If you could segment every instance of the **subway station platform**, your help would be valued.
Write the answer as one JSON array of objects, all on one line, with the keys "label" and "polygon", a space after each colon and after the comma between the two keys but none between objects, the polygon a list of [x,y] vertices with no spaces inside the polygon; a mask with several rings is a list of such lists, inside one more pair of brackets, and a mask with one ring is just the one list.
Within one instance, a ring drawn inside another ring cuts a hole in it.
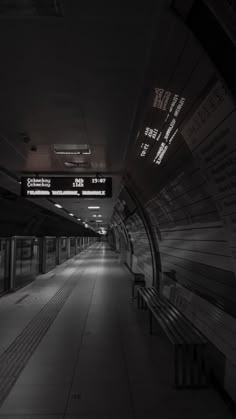
[{"label": "subway station platform", "polygon": [[93,419],[98,418],[121,419],[175,419],[180,418],[229,419],[234,417],[230,407],[215,389],[181,390],[174,389],[172,381],[170,349],[160,330],[156,329],[154,335],[149,336],[146,312],[136,310],[136,303],[131,300],[131,275],[119,261],[117,254],[109,249],[108,244],[100,242],[49,272],[38,277],[35,281],[13,294],[9,294],[1,298],[0,319],[0,362],[2,373],[0,379],[0,419],[57,419],[70,418]]}]

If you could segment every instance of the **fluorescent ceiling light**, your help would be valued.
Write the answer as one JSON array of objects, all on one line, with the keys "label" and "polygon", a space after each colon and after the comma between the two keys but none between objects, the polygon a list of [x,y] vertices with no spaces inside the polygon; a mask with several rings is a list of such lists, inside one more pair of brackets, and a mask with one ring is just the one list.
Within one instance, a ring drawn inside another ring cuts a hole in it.
[{"label": "fluorescent ceiling light", "polygon": [[67,155],[74,155],[87,154],[91,154],[91,151],[88,144],[54,144],[53,147],[54,151],[56,154]]},{"label": "fluorescent ceiling light", "polygon": [[96,213],[95,215],[94,213],[93,217],[97,217]]},{"label": "fluorescent ceiling light", "polygon": [[56,154],[67,155],[80,155],[81,153],[82,152],[70,151],[56,151]]},{"label": "fluorescent ceiling light", "polygon": [[59,204],[54,204],[54,206],[58,208],[62,208],[63,207]]},{"label": "fluorescent ceiling light", "polygon": [[69,213],[70,216],[74,216],[74,214],[73,213]]},{"label": "fluorescent ceiling light", "polygon": [[101,220],[96,220],[97,224],[98,223],[104,222]]},{"label": "fluorescent ceiling light", "polygon": [[103,216],[99,214],[98,216],[97,214],[97,217],[101,217]]},{"label": "fluorescent ceiling light", "polygon": [[81,221],[81,219],[79,218],[76,219],[79,221]]},{"label": "fluorescent ceiling light", "polygon": [[100,209],[100,206],[88,206],[88,209]]}]

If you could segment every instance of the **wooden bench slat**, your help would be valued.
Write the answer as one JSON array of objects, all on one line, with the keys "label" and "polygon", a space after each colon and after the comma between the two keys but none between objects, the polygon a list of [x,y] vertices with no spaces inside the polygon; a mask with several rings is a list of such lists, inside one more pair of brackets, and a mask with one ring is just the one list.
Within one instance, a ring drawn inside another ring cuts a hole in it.
[{"label": "wooden bench slat", "polygon": [[[169,338],[173,344],[176,343],[184,343],[184,341],[182,337],[174,330],[170,323],[168,324],[167,325],[166,319],[163,315],[163,314],[160,310],[159,316],[156,317],[155,312],[151,307],[149,307],[152,311],[152,313],[155,318],[158,322],[161,321],[163,327],[168,335]],[[148,301],[145,295],[143,293],[143,297],[146,303],[148,304]],[[174,335],[175,341],[173,338]]]},{"label": "wooden bench slat", "polygon": [[[138,291],[139,293],[140,291],[147,304],[154,309],[157,307],[157,301],[159,302],[158,309],[163,311],[167,318],[178,326],[180,333],[180,330],[186,339],[187,335],[189,340],[193,341],[193,340],[197,343],[203,343],[207,341],[203,337],[190,322],[186,319],[184,315],[177,310],[173,305],[170,305],[168,301],[164,301],[157,293],[152,291],[152,289],[145,289],[145,288]],[[151,302],[148,301],[148,298],[151,298]],[[155,294],[155,299],[153,298]],[[158,311],[157,317],[159,313]],[[156,320],[159,320],[156,318],[155,316]],[[174,325],[173,323],[173,327],[175,327]]]},{"label": "wooden bench slat", "polygon": [[207,386],[207,375],[205,359],[205,351],[207,340],[181,312],[167,300],[163,298],[157,290],[153,287],[149,288],[140,287],[137,289],[138,303],[140,306],[140,297],[149,310],[150,320],[150,332],[152,329],[152,318],[154,318],[161,326],[174,348],[174,380],[176,388],[195,387]]},{"label": "wooden bench slat", "polygon": [[[189,326],[182,323],[182,319],[180,318],[177,319],[175,318],[173,313],[169,312],[168,314],[167,321],[170,320],[171,323],[172,321],[172,325],[173,329],[177,329],[179,334],[183,339],[186,343],[203,343],[195,333]],[[166,314],[163,310],[162,312],[165,317]],[[157,318],[160,313],[161,312],[159,312],[155,314],[157,314]],[[174,325],[173,323],[174,321]]]},{"label": "wooden bench slat", "polygon": [[[157,321],[158,319],[158,315],[162,316],[162,319],[165,325],[171,330],[173,330],[173,326],[172,328],[170,324],[167,324],[167,318],[164,317],[162,311],[163,311],[161,306],[159,302],[159,305],[157,301],[156,300],[155,304],[149,304],[149,302],[147,296],[143,291],[142,293],[143,297],[146,303],[149,305],[150,309],[152,309],[153,314]],[[157,308],[158,306],[159,312],[158,310],[158,314],[156,317],[155,308]]]},{"label": "wooden bench slat", "polygon": [[178,327],[179,327],[183,334],[188,334],[190,340],[195,340],[197,344],[198,343],[202,343],[205,341],[196,330],[194,326],[191,325],[189,321],[185,318],[183,314],[178,312],[174,307],[167,306],[164,301],[160,300],[160,303],[162,306],[163,311],[170,317],[171,317],[174,323],[175,321]]},{"label": "wooden bench slat", "polygon": [[152,312],[154,318],[160,323],[162,323],[163,327],[163,328],[171,341],[174,344],[184,344],[185,342],[185,341],[180,334],[179,335],[177,329],[173,329],[173,327],[169,324],[167,323],[163,313],[158,313],[158,315],[157,316],[155,311]]}]

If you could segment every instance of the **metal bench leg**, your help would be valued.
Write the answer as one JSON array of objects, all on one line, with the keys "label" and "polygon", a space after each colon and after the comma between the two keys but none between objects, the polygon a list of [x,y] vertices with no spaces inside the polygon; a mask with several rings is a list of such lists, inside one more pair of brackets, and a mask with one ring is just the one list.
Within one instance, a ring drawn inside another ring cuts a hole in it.
[{"label": "metal bench leg", "polygon": [[132,299],[134,299],[134,282],[132,285]]},{"label": "metal bench leg", "polygon": [[153,321],[152,317],[152,313],[149,309],[149,331],[151,336],[152,334],[152,319]]},{"label": "metal bench leg", "polygon": [[207,387],[209,384],[208,380],[208,376],[206,364],[206,357],[205,353],[206,345],[201,344],[197,345],[197,343],[194,347],[194,361],[196,373],[196,378],[195,385],[199,387]]},{"label": "metal bench leg", "polygon": [[200,373],[201,385],[206,387],[209,383],[209,376],[207,368],[206,359],[206,345],[201,345],[200,350],[200,357],[199,355],[200,361],[200,366],[199,364]]},{"label": "metal bench leg", "polygon": [[193,344],[194,345],[190,345],[189,365],[190,377],[190,385],[195,387],[196,386],[198,385],[198,380],[199,382],[198,375],[197,359],[198,357],[198,348],[197,346]]},{"label": "metal bench leg", "polygon": [[184,387],[188,387],[190,382],[189,379],[189,375],[190,369],[188,368],[189,366],[189,357],[191,354],[191,350],[190,346],[192,345],[185,344],[181,346],[182,358],[182,369],[182,386]]},{"label": "metal bench leg", "polygon": [[175,388],[178,388],[179,384],[178,373],[178,345],[174,345],[174,382]]},{"label": "metal bench leg", "polygon": [[137,293],[137,304],[138,310],[140,307],[140,295],[138,291]]},{"label": "metal bench leg", "polygon": [[144,299],[142,297],[141,302],[141,309],[145,308],[144,307]]},{"label": "metal bench leg", "polygon": [[184,351],[183,345],[175,344],[174,347],[174,384],[176,389],[178,389],[183,388],[185,383],[184,356],[185,356]]}]

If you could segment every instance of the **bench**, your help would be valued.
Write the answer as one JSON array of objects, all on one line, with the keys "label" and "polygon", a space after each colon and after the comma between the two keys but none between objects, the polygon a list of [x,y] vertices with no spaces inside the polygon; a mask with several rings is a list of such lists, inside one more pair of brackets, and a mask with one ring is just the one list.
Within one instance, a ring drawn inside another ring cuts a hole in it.
[{"label": "bench", "polygon": [[146,284],[144,274],[140,273],[136,273],[132,272],[133,273],[132,286],[132,299],[135,299],[135,288],[136,286],[141,287],[145,287]]},{"label": "bench", "polygon": [[193,388],[206,387],[208,384],[208,376],[205,357],[207,341],[205,337],[189,322],[185,316],[176,309],[168,300],[161,297],[159,292],[153,287],[149,288],[139,287],[137,290],[137,296],[138,308],[149,309],[149,318],[150,334],[152,334],[152,328],[153,318],[157,321],[167,336],[172,345],[174,358],[174,384],[176,388]]}]

